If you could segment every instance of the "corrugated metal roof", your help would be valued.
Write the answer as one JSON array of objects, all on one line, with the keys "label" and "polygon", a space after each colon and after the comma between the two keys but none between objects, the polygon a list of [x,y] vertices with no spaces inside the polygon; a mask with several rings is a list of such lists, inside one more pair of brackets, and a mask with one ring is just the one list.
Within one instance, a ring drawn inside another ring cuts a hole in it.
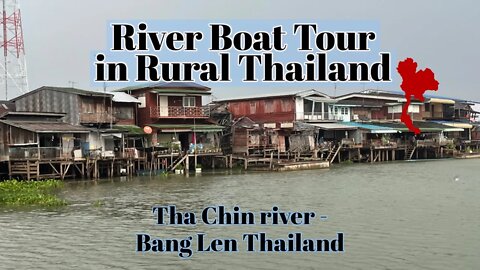
[{"label": "corrugated metal roof", "polygon": [[329,96],[325,94],[314,89],[309,89],[311,90],[295,91],[290,91],[278,92],[267,94],[262,94],[254,95],[239,97],[231,98],[219,99],[212,101],[215,102],[222,102],[238,100],[259,99],[265,98],[276,97],[289,96],[293,96],[304,97],[317,95],[323,98],[332,102],[336,101],[334,100]]},{"label": "corrugated metal roof", "polygon": [[26,96],[28,96],[34,93],[44,90],[61,92],[75,94],[85,96],[111,97],[112,95],[113,94],[94,91],[86,90],[68,87],[59,87],[47,86],[43,86],[41,87],[36,89],[19,96],[12,99],[11,100],[11,101],[15,101]]},{"label": "corrugated metal roof", "polygon": [[398,133],[398,130],[390,127],[387,127],[375,125],[369,123],[353,122],[346,122],[343,124],[347,125],[357,127],[357,128],[369,130],[371,133],[380,134],[394,133]]},{"label": "corrugated metal roof", "polygon": [[126,135],[146,135],[146,134],[143,130],[143,129],[138,126],[134,125],[114,125],[113,128],[120,131],[124,133],[126,133]]},{"label": "corrugated metal roof", "polygon": [[181,89],[183,90],[175,89],[153,89],[149,92],[160,94],[171,96],[178,96],[197,95],[211,95],[211,92],[202,90],[188,89]]},{"label": "corrugated metal roof", "polygon": [[113,102],[122,103],[141,103],[139,100],[132,96],[126,93],[122,92],[112,92],[113,96],[112,100]]},{"label": "corrugated metal roof", "polygon": [[338,123],[309,123],[309,124],[317,127],[324,130],[355,130],[358,128],[356,127]]},{"label": "corrugated metal roof", "polygon": [[163,132],[193,132],[194,130],[197,132],[217,132],[222,131],[224,127],[222,126],[211,124],[212,125],[206,124],[200,124],[196,125],[190,124],[152,124],[148,126],[150,126],[159,129]]},{"label": "corrugated metal roof", "polygon": [[77,126],[62,122],[50,121],[20,121],[0,120],[0,122],[8,125],[29,131],[37,133],[87,133],[91,131],[83,126]]},{"label": "corrugated metal roof", "polygon": [[115,92],[119,91],[121,92],[128,91],[132,91],[139,90],[147,88],[164,89],[198,89],[206,91],[212,90],[208,87],[192,82],[157,82],[155,83],[139,84],[115,90]]},{"label": "corrugated metal roof", "polygon": [[[454,131],[452,127],[438,123],[434,122],[426,121],[413,121],[414,125],[419,128],[422,132],[429,132]],[[373,124],[380,126],[393,128],[399,131],[404,132],[411,132],[405,125],[404,123],[398,122],[373,122]]]},{"label": "corrugated metal roof", "polygon": [[435,121],[436,123],[440,123],[440,124],[456,128],[459,130],[449,130],[452,131],[464,131],[464,129],[469,129],[473,128],[473,125],[468,123],[458,122],[440,121]]},{"label": "corrugated metal roof", "polygon": [[9,111],[2,115],[2,117],[15,116],[27,116],[46,117],[56,117],[60,118],[65,116],[67,114],[65,113],[46,112],[27,112],[13,111]]}]

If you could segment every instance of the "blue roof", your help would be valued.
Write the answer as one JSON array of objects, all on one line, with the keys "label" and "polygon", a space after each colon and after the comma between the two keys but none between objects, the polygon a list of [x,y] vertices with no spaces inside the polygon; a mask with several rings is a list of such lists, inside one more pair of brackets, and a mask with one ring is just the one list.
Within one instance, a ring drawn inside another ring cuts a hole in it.
[{"label": "blue roof", "polygon": [[376,125],[364,123],[356,122],[344,122],[341,124],[343,124],[356,127],[362,129],[370,130],[373,133],[396,133],[399,131],[395,129],[394,128]]}]

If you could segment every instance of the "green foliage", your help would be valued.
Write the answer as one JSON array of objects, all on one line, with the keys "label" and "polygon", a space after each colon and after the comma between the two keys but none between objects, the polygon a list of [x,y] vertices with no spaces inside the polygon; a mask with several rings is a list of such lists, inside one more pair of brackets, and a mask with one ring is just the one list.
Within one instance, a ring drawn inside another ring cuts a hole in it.
[{"label": "green foliage", "polygon": [[17,206],[24,205],[55,206],[66,205],[65,201],[57,197],[54,192],[62,187],[63,183],[57,180],[33,181],[28,181],[8,180],[0,183],[0,205],[13,205]]},{"label": "green foliage", "polygon": [[174,169],[179,170],[183,170],[184,168],[183,164],[180,164]]},{"label": "green foliage", "polygon": [[93,202],[93,206],[96,207],[100,207],[105,205],[105,202],[104,202],[100,200],[95,200],[97,201]]},{"label": "green foliage", "polygon": [[446,147],[447,149],[451,150],[455,149],[455,144],[453,143],[448,143]]}]

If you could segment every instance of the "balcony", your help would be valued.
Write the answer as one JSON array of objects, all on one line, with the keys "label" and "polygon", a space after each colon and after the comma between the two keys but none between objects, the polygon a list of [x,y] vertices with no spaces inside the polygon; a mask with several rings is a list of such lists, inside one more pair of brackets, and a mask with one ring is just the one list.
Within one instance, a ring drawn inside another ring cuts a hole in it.
[{"label": "balcony", "polygon": [[150,107],[150,117],[155,118],[208,118],[210,115],[209,107],[206,106],[202,107],[191,107],[171,106],[166,107]]},{"label": "balcony", "polygon": [[301,113],[297,113],[297,119],[309,120],[313,121],[317,121],[324,120],[322,121],[337,120],[344,120],[342,119],[344,118],[334,114],[329,114],[328,112],[324,112],[323,117],[321,112],[312,112],[314,113],[308,112],[306,112],[302,114]]},{"label": "balcony", "polygon": [[39,147],[34,146],[30,147],[10,147],[9,152],[9,156],[12,161],[17,159],[24,160],[31,159],[38,160],[53,159],[68,158],[68,155],[63,154],[61,147]]},{"label": "balcony", "polygon": [[83,124],[104,124],[112,122],[114,123],[116,120],[114,116],[113,117],[111,113],[105,112],[96,112],[92,113],[80,113],[80,123]]}]

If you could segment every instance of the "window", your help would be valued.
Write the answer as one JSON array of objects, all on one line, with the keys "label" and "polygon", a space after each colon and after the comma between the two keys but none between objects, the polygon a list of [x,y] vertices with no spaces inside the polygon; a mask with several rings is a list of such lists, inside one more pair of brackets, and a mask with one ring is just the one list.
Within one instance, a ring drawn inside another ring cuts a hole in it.
[{"label": "window", "polygon": [[186,107],[195,107],[195,101],[196,101],[195,97],[183,97],[183,106]]},{"label": "window", "polygon": [[140,103],[139,106],[139,108],[145,108],[146,106],[146,99],[145,94],[141,94],[137,97]]},{"label": "window", "polygon": [[306,100],[305,98],[304,103],[304,113],[308,115],[310,115],[312,111],[313,107],[313,102],[309,100]]},{"label": "window", "polygon": [[425,112],[430,112],[430,104],[425,104]]},{"label": "window", "polygon": [[131,107],[114,107],[115,117],[117,117],[117,119],[133,119],[133,108]]}]

